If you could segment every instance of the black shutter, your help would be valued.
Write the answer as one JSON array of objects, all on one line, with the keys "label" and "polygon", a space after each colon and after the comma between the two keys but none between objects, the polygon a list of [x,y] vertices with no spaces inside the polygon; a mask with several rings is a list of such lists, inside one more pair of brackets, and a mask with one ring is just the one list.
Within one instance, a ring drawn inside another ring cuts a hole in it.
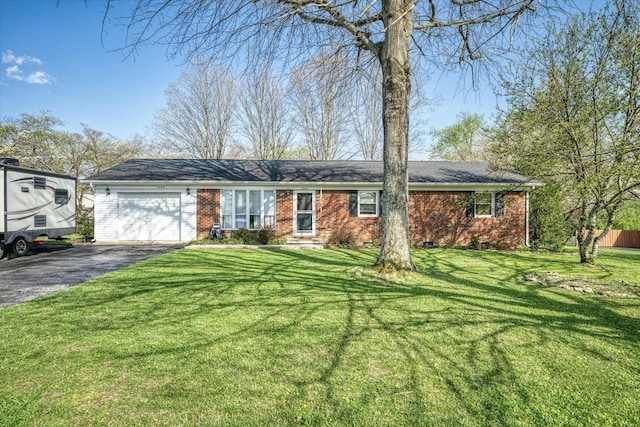
[{"label": "black shutter", "polygon": [[495,196],[495,216],[498,217],[504,217],[504,193],[496,193]]},{"label": "black shutter", "polygon": [[475,196],[474,198],[475,193],[473,192],[468,192],[466,198],[466,214],[467,218],[472,218],[474,217],[475,207]]},{"label": "black shutter", "polygon": [[350,190],[352,191],[349,191],[349,212],[350,216],[358,216],[358,192],[354,190]]},{"label": "black shutter", "polygon": [[381,189],[378,193],[378,216],[382,216],[382,208],[383,192]]}]

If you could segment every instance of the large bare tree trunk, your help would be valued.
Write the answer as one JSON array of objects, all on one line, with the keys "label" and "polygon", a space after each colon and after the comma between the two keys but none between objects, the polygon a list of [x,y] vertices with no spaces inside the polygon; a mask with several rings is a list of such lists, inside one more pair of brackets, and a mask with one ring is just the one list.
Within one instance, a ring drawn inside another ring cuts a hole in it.
[{"label": "large bare tree trunk", "polygon": [[413,22],[413,2],[404,0],[391,0],[383,2],[383,18],[387,36],[380,52],[379,57],[382,69],[382,75],[384,146],[383,150],[384,168],[382,222],[382,237],[380,254],[376,264],[382,272],[390,272],[416,269],[411,259],[408,220],[408,154],[410,79],[410,71],[409,52]]}]

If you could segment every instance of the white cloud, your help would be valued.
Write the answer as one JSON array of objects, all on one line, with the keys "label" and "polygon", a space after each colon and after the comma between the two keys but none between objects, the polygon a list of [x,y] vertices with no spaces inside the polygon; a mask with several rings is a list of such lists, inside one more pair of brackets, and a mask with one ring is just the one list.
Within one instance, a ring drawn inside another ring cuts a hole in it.
[{"label": "white cloud", "polygon": [[9,67],[6,70],[6,74],[8,78],[17,80],[21,80],[23,78],[23,74],[22,72],[17,65]]},{"label": "white cloud", "polygon": [[2,53],[2,62],[6,64],[15,64],[6,68],[5,71],[7,78],[33,84],[51,84],[55,79],[54,77],[43,71],[36,71],[26,74],[20,67],[24,65],[34,64],[42,67],[43,63],[39,58],[37,58],[25,55],[16,56],[12,50],[8,50]]},{"label": "white cloud", "polygon": [[55,78],[43,71],[38,71],[25,75],[18,65],[15,65],[10,67],[6,68],[6,76],[10,79],[24,82],[34,84],[51,84],[55,79]]},{"label": "white cloud", "polygon": [[25,77],[24,81],[28,83],[37,84],[51,84],[54,79],[53,77],[45,72],[41,71],[37,71],[30,74]]},{"label": "white cloud", "polygon": [[43,62],[38,58],[33,57],[24,55],[16,56],[12,50],[8,50],[2,53],[2,62],[7,63],[19,65],[33,63],[39,65],[43,65]]}]

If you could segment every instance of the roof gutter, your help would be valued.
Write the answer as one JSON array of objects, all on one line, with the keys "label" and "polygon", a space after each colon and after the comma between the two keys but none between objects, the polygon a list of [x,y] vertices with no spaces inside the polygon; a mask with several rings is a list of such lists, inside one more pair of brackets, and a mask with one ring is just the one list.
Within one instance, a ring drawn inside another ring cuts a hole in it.
[{"label": "roof gutter", "polygon": [[[270,181],[202,181],[186,180],[182,181],[130,180],[81,180],[81,182],[96,186],[106,185],[143,186],[183,186],[187,185],[199,188],[236,187],[248,187],[295,188],[299,187],[310,188],[348,188],[359,187],[382,188],[383,182],[324,182]],[[543,186],[544,184],[534,181],[533,182],[491,183],[415,183],[409,182],[409,189],[441,189],[446,190],[484,188],[497,188],[530,189],[537,187]]]}]

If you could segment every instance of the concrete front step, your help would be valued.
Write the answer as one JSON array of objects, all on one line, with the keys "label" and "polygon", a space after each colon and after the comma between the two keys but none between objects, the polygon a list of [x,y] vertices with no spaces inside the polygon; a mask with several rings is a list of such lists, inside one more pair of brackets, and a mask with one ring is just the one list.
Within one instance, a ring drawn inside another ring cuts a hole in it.
[{"label": "concrete front step", "polygon": [[324,243],[321,239],[317,238],[287,238],[286,242],[286,246],[296,247],[298,248],[321,249],[324,247]]}]

